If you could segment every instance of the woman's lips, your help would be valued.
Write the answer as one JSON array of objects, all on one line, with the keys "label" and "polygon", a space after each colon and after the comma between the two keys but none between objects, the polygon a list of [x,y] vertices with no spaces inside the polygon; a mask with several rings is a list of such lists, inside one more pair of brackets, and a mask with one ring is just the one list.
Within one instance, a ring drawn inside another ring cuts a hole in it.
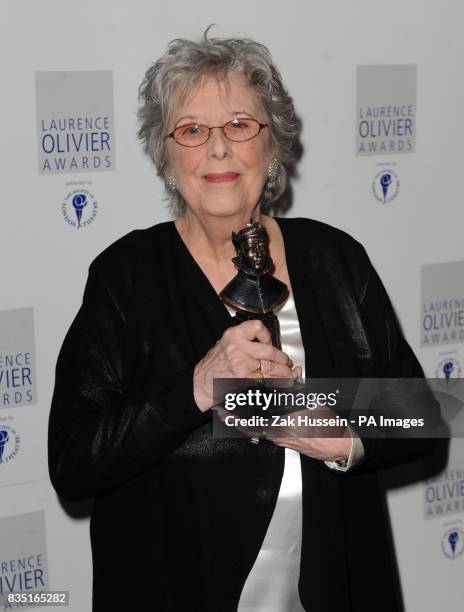
[{"label": "woman's lips", "polygon": [[215,183],[226,182],[232,181],[238,178],[239,174],[234,172],[227,172],[225,173],[211,173],[204,176],[205,179],[209,182]]}]

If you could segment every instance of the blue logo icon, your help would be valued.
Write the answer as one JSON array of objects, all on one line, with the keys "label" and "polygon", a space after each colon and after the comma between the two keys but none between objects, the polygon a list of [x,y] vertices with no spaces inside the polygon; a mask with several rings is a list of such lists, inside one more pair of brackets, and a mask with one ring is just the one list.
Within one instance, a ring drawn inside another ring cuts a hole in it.
[{"label": "blue logo icon", "polygon": [[6,444],[9,440],[8,430],[0,430],[0,463],[2,463],[2,458]]},{"label": "blue logo icon", "polygon": [[392,181],[392,177],[390,173],[386,173],[382,174],[380,178],[380,183],[382,188],[383,194],[384,203],[386,202],[387,194]]},{"label": "blue logo icon", "polygon": [[0,425],[0,466],[12,461],[17,454],[20,444],[20,438],[14,429],[7,425]]},{"label": "blue logo icon", "polygon": [[384,205],[396,198],[399,192],[400,182],[397,176],[391,169],[379,171],[372,182],[372,190],[375,198]]},{"label": "blue logo icon", "polygon": [[452,527],[445,533],[442,539],[442,551],[446,557],[453,560],[460,556],[464,551],[464,534],[462,530],[458,527]]},{"label": "blue logo icon", "polygon": [[87,205],[87,199],[86,195],[82,193],[77,193],[72,199],[72,204],[75,210],[76,215],[78,223],[77,228],[81,228],[81,220],[84,207]]},{"label": "blue logo icon", "polygon": [[70,226],[76,229],[81,229],[86,227],[92,223],[95,219],[98,211],[98,204],[92,193],[85,189],[76,189],[67,194],[64,201],[61,206],[62,213],[65,220]]},{"label": "blue logo icon", "polygon": [[436,378],[441,380],[440,385],[449,388],[455,385],[460,380],[461,376],[461,367],[457,359],[453,357],[447,357],[439,362],[436,371]]},{"label": "blue logo icon", "polygon": [[451,375],[452,372],[454,368],[455,367],[453,362],[451,361],[447,361],[443,366],[443,372],[445,375],[446,381],[449,382]]},{"label": "blue logo icon", "polygon": [[456,531],[452,531],[448,536],[448,541],[452,551],[453,557],[455,556],[456,550],[456,546],[459,540],[459,533]]}]

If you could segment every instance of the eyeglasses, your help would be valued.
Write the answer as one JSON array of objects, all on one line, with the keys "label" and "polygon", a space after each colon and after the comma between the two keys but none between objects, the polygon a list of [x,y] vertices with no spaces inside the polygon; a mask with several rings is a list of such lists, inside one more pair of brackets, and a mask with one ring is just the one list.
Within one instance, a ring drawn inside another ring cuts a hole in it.
[{"label": "eyeglasses", "polygon": [[267,124],[263,124],[254,119],[248,118],[236,118],[226,123],[222,126],[211,126],[201,125],[194,123],[185,124],[177,127],[172,132],[165,136],[165,138],[173,138],[175,142],[183,146],[190,147],[195,147],[204,144],[209,138],[212,129],[218,128],[222,129],[224,136],[229,140],[236,142],[244,142],[255,138],[260,132],[262,128],[267,127]]}]

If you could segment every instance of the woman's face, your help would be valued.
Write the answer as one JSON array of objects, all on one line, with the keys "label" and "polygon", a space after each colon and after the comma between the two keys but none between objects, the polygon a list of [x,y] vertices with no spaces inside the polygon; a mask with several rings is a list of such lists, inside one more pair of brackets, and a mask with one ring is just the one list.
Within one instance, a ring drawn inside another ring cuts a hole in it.
[{"label": "woman's face", "polygon": [[[213,216],[217,217],[238,216],[243,217],[243,223],[248,221],[259,199],[266,180],[267,168],[272,158],[271,138],[267,126],[253,139],[243,142],[234,142],[227,139],[221,129],[212,129],[208,141],[197,147],[186,147],[177,143],[171,138],[166,139],[170,174],[174,176],[177,188],[191,210],[199,216]],[[212,77],[204,78],[184,104],[174,104],[168,127],[168,134],[177,127],[191,122],[208,126],[221,126],[235,118],[244,117],[253,118],[265,124],[264,113],[256,93],[246,82],[242,74],[230,73],[228,77],[228,86]]]}]

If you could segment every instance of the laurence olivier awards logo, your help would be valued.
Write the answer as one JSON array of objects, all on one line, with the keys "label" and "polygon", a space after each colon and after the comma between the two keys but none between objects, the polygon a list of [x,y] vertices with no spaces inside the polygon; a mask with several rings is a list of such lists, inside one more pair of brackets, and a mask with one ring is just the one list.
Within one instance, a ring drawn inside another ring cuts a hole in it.
[{"label": "laurence olivier awards logo", "polygon": [[384,204],[388,203],[397,197],[400,189],[400,182],[398,177],[392,169],[386,169],[378,172],[374,178],[372,185],[373,196],[381,203]]},{"label": "laurence olivier awards logo", "polygon": [[113,71],[48,71],[35,73],[39,174],[110,171],[114,169],[114,124],[113,101]]},{"label": "laurence olivier awards logo", "polygon": [[48,563],[46,544],[45,519],[43,511],[29,513],[5,517],[0,519],[0,540],[2,544],[0,563],[0,606],[2,610],[10,609],[17,604],[8,604],[8,593],[31,593],[49,590]]},{"label": "laurence olivier awards logo", "polygon": [[69,192],[65,197],[61,206],[61,210],[64,218],[68,225],[76,229],[80,229],[89,225],[95,220],[98,210],[98,203],[93,194],[86,189],[76,189]]},{"label": "laurence olivier awards logo", "polygon": [[450,526],[445,532],[442,538],[441,545],[443,554],[449,559],[453,560],[461,556],[464,551],[464,532],[461,528],[461,526]]},{"label": "laurence olivier awards logo", "polygon": [[451,464],[442,472],[424,481],[423,486],[424,510],[424,515],[426,519],[439,518],[458,513],[464,513],[464,467]]},{"label": "laurence olivier awards logo", "polygon": [[[464,342],[464,290],[463,286],[464,270],[464,261],[435,264],[422,266],[421,290],[422,298],[421,327],[420,331],[422,347],[443,345]],[[450,377],[454,371],[450,370]]]},{"label": "laurence olivier awards logo", "polygon": [[417,72],[416,65],[369,65],[357,67],[356,141],[356,154],[364,156],[397,154],[402,153],[413,153],[415,149],[416,125],[416,84]]},{"label": "laurence olivier awards logo", "polygon": [[37,399],[36,390],[36,377],[33,308],[28,308],[0,311],[0,337],[2,341],[0,349],[0,408],[7,408],[36,403]]}]

